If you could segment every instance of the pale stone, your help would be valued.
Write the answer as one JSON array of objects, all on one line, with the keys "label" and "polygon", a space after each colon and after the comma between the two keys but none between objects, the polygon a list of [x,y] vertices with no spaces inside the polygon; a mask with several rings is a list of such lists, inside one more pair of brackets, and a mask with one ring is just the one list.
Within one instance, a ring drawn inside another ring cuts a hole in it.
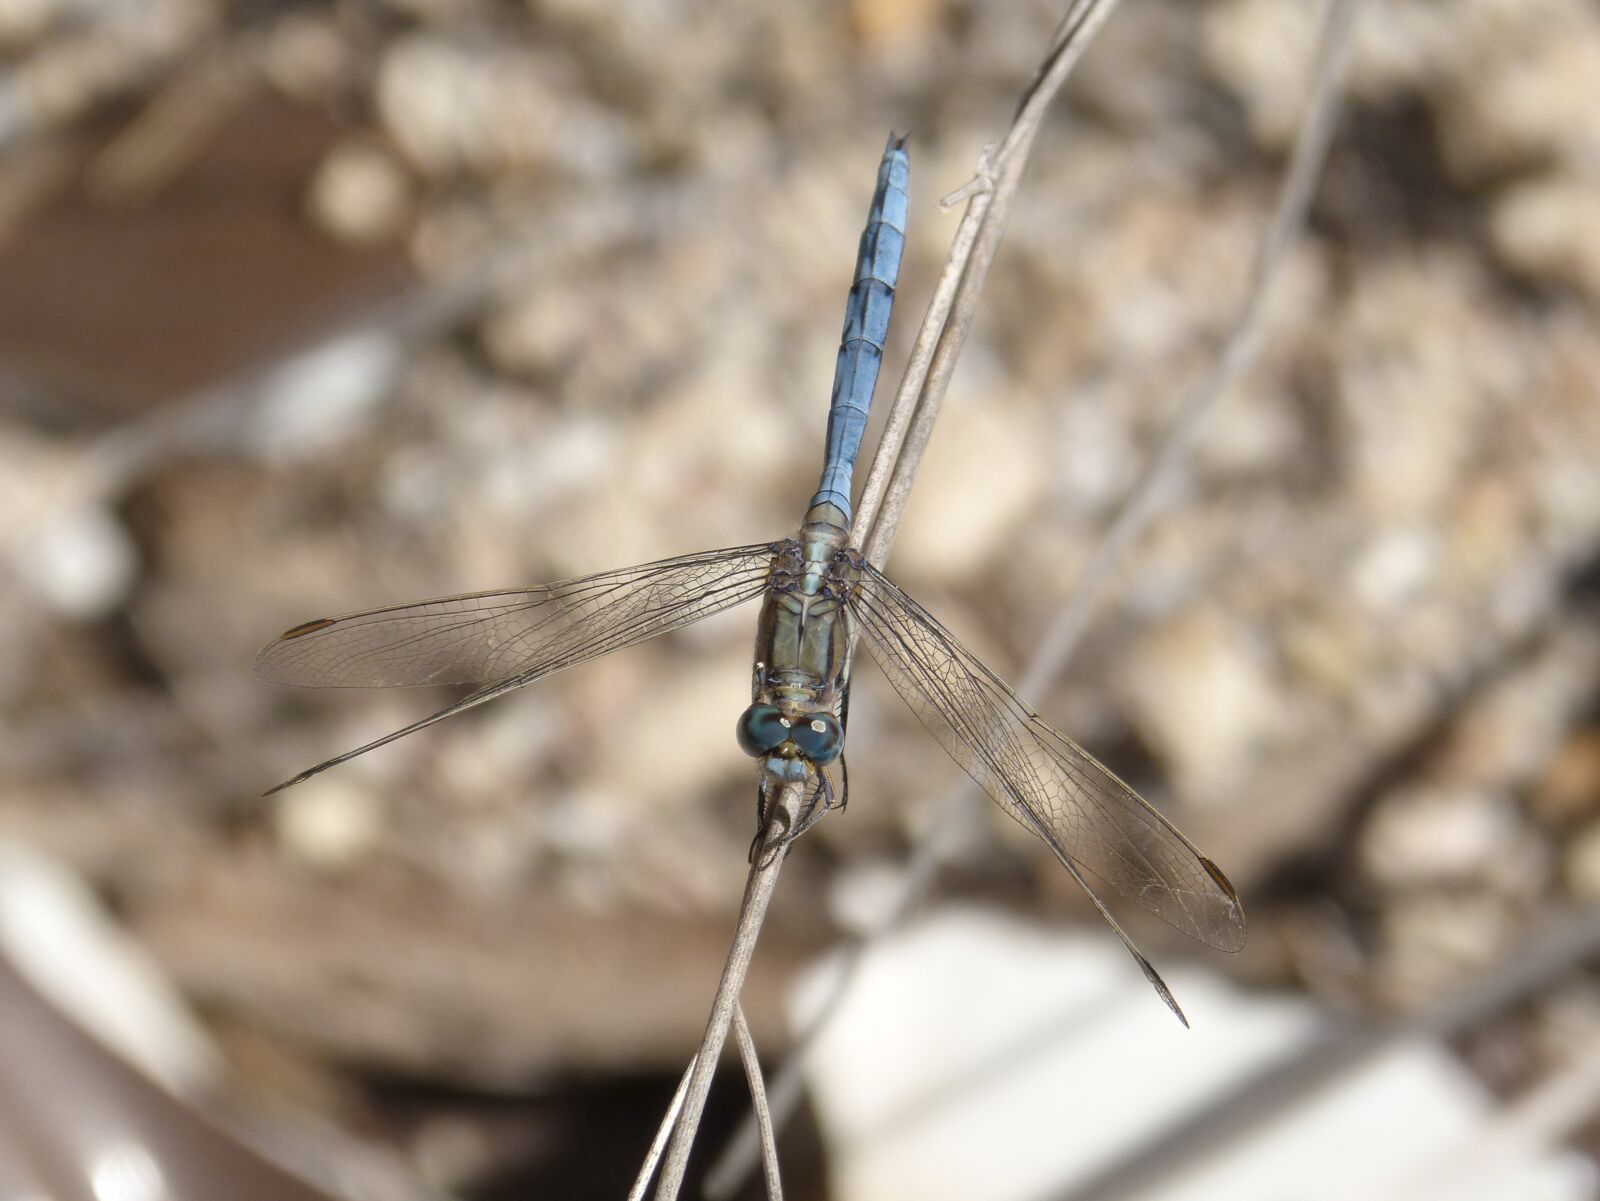
[{"label": "pale stone", "polygon": [[484,325],[482,335],[484,348],[497,367],[512,374],[537,375],[551,372],[566,364],[581,346],[590,323],[585,305],[575,303],[567,287],[532,288],[494,311]]},{"label": "pale stone", "polygon": [[1451,881],[1468,881],[1489,871],[1497,859],[1512,854],[1527,832],[1507,796],[1466,787],[1420,784],[1384,800],[1363,832],[1361,851],[1363,865],[1372,878],[1390,888],[1406,888]]},{"label": "pale stone", "polygon": [[612,803],[632,815],[665,814],[673,802],[702,796],[721,782],[738,766],[749,763],[733,740],[734,723],[749,700],[749,646],[741,639],[739,644],[711,648],[664,676],[650,664],[650,676],[608,708],[603,726],[597,731],[596,766],[591,781],[593,790],[613,798]]},{"label": "pale stone", "polygon": [[1123,689],[1136,723],[1169,767],[1179,792],[1186,798],[1210,803],[1228,799],[1281,724],[1284,711],[1262,647],[1248,632],[1217,613],[1194,609],[1162,625],[1139,643],[1126,663]]},{"label": "pale stone", "polygon": [[1338,400],[1335,429],[1349,477],[1350,503],[1366,516],[1388,522],[1407,520],[1433,524],[1471,459],[1479,438],[1495,433],[1499,409],[1525,394],[1528,384],[1525,362],[1496,321],[1496,312],[1480,268],[1458,252],[1433,251],[1422,257],[1403,256],[1374,263],[1338,317],[1340,354],[1336,369]]},{"label": "pale stone", "polygon": [[1457,178],[1475,181],[1557,157],[1576,164],[1591,160],[1600,147],[1593,111],[1593,82],[1600,77],[1600,19],[1587,0],[1475,0],[1450,13],[1449,24],[1454,36],[1450,54],[1438,56],[1437,71],[1444,85],[1433,110],[1438,116],[1440,148]]},{"label": "pale stone", "polygon": [[383,807],[373,793],[344,778],[324,777],[302,783],[280,794],[273,809],[274,823],[280,841],[290,854],[318,868],[337,868],[350,864],[369,850],[377,840],[382,825]]},{"label": "pale stone", "polygon": [[556,164],[590,175],[610,175],[633,154],[631,134],[617,118],[586,100],[563,75],[570,68],[533,50],[508,44],[487,50],[425,34],[399,38],[387,49],[378,71],[377,102],[386,130],[410,160],[425,173],[442,175],[458,171],[515,172]]},{"label": "pale stone", "polygon": [[1053,486],[1059,495],[1075,507],[1093,511],[1109,509],[1137,476],[1139,459],[1118,405],[1114,404],[1115,388],[1107,381],[1096,381],[1061,398],[1057,418],[1057,455],[1060,466]]},{"label": "pale stone", "polygon": [[[213,1094],[227,1075],[218,1050],[144,943],[132,936],[124,921],[112,917],[83,877],[38,849],[9,838],[0,842],[0,945],[9,969],[57,1011],[104,1047],[179,1097]],[[166,1191],[130,1193],[121,1177],[115,1189],[95,1190],[96,1196],[151,1197]],[[106,1139],[96,1150],[122,1145],[143,1149],[143,1142]],[[35,1194],[8,1188],[13,1197],[26,1198]]]},{"label": "pale stone", "polygon": [[0,48],[15,43],[19,44],[39,33],[55,20],[66,6],[66,0],[0,0]]},{"label": "pale stone", "polygon": [[910,884],[905,864],[877,859],[869,859],[846,864],[830,884],[828,892],[829,914],[841,929],[865,935],[886,929],[904,904]]},{"label": "pale stone", "polygon": [[1385,908],[1382,921],[1383,945],[1381,961],[1377,969],[1380,988],[1391,1003],[1411,1007],[1433,999],[1494,961],[1515,937],[1517,929],[1512,912],[1501,899],[1481,893],[1459,894],[1426,892],[1398,897]]},{"label": "pale stone", "polygon": [[1440,769],[1463,779],[1503,782],[1517,787],[1542,773],[1558,753],[1572,726],[1575,708],[1583,703],[1600,671],[1600,637],[1582,628],[1558,629],[1512,671],[1487,685],[1456,719],[1438,757]]},{"label": "pale stone", "polygon": [[47,523],[36,529],[28,545],[21,549],[17,562],[22,577],[32,585],[35,595],[60,614],[82,620],[98,619],[115,610],[125,599],[138,569],[138,553],[125,528],[109,510],[99,505],[83,505],[57,512]]},{"label": "pale stone", "polygon": [[409,183],[396,160],[371,143],[353,142],[337,147],[325,157],[312,179],[308,196],[308,207],[313,221],[323,230],[341,241],[360,243],[380,241],[396,237],[401,232],[410,208]]},{"label": "pale stone", "polygon": [[1432,530],[1417,524],[1379,531],[1357,555],[1350,569],[1350,591],[1361,604],[1374,613],[1390,613],[1411,599],[1430,582],[1438,557],[1437,537]]},{"label": "pale stone", "polygon": [[1309,76],[1307,67],[1316,43],[1316,13],[1312,6],[1280,3],[1275,0],[1228,0],[1207,7],[1203,29],[1202,50],[1215,76],[1243,100],[1253,134],[1261,145],[1280,147],[1290,142],[1300,119]]},{"label": "pale stone", "polygon": [[370,418],[373,410],[387,396],[400,369],[404,347],[393,333],[372,329],[361,329],[316,345],[279,363],[260,384],[257,404],[246,434],[251,444],[270,457],[289,457],[322,451],[338,444]]},{"label": "pale stone", "polygon": [[1305,611],[1286,614],[1281,627],[1280,648],[1286,663],[1316,692],[1339,699],[1356,698],[1367,688],[1372,678],[1375,652],[1373,631],[1345,605],[1319,604]]},{"label": "pale stone", "polygon": [[1539,278],[1560,280],[1580,289],[1592,298],[1600,299],[1600,180],[1566,175],[1541,177],[1510,188],[1497,199],[1488,225],[1496,249],[1513,268]]},{"label": "pale stone", "polygon": [[261,65],[269,80],[287,94],[308,103],[325,101],[351,69],[350,48],[335,18],[300,11],[286,14],[271,25],[262,48]]},{"label": "pale stone", "polygon": [[1588,826],[1568,840],[1565,855],[1565,873],[1567,889],[1573,898],[1584,903],[1600,902],[1600,822]]},{"label": "pale stone", "polygon": [[908,43],[921,43],[932,38],[945,15],[944,6],[937,0],[860,0],[848,9],[854,30],[859,40],[872,50],[904,49]]},{"label": "pale stone", "polygon": [[[1316,1049],[1326,1015],[1300,998],[1244,991],[1181,964],[1165,968],[1173,990],[1205,1037],[1194,1037],[1157,1010],[1147,986],[1107,938],[1060,934],[981,912],[947,908],[867,945],[843,997],[836,993],[837,955],[805,974],[790,1006],[792,1029],[808,1031],[825,1005],[830,1008],[804,1072],[829,1155],[829,1195],[848,1201],[915,1198],[919,1201],[1010,1201],[1091,1192],[1117,1165],[1138,1164],[1151,1143],[1245,1087],[1262,1072]],[[1287,1180],[1302,1201],[1402,1196],[1408,1182],[1429,1178],[1494,1120],[1494,1100],[1445,1045],[1401,1037],[1234,1137],[1215,1143],[1139,1193],[1150,1201],[1283,1201]],[[1582,1192],[1534,1192],[1526,1180],[1549,1161],[1537,1156],[1504,1180],[1497,1196],[1578,1198]]]},{"label": "pale stone", "polygon": [[1014,527],[1041,504],[1047,484],[1048,459],[1038,451],[1046,444],[1033,412],[1019,412],[992,397],[984,403],[952,397],[947,403],[919,470],[914,491],[895,543],[895,562],[906,576],[942,585],[966,581],[1007,542]]}]

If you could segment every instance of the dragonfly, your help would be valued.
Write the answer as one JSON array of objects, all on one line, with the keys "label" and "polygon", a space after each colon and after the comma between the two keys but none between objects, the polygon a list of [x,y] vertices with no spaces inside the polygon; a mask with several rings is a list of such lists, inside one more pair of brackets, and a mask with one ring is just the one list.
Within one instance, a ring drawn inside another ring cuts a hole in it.
[{"label": "dragonfly", "polygon": [[273,683],[317,687],[368,687],[470,684],[476,689],[437,712],[303,771],[269,791],[277,791],[443,720],[579,664],[666,633],[759,598],[751,701],[736,721],[736,743],[757,762],[758,847],[780,791],[799,786],[803,800],[782,847],[826,813],[844,807],[848,789],[833,785],[834,765],[842,772],[856,646],[863,644],[905,702],[948,753],[1007,814],[1040,838],[1079,884],[1170,1008],[1188,1025],[1174,997],[1100,895],[1107,888],[1211,947],[1233,953],[1245,944],[1245,921],[1237,894],[1222,871],[1161,814],[1095,758],[1047,722],[924,608],[876,568],[852,542],[852,482],[889,329],[907,227],[909,159],[904,136],[891,135],[882,159],[850,290],[827,420],[823,474],[795,537],[701,552],[534,587],[464,594],[306,621],[269,643],[255,659],[255,674]]}]

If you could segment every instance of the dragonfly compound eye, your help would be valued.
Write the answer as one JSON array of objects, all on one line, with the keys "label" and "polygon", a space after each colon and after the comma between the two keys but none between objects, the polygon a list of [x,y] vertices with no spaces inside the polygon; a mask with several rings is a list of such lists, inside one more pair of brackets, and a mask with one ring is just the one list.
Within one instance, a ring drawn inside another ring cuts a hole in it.
[{"label": "dragonfly compound eye", "polygon": [[838,721],[829,713],[819,712],[807,715],[795,721],[789,736],[807,759],[816,764],[827,764],[838,758],[842,749],[843,736]]},{"label": "dragonfly compound eye", "polygon": [[791,722],[781,714],[775,706],[754,703],[737,719],[736,736],[740,746],[746,753],[754,757],[766,756],[791,737],[794,732]]}]

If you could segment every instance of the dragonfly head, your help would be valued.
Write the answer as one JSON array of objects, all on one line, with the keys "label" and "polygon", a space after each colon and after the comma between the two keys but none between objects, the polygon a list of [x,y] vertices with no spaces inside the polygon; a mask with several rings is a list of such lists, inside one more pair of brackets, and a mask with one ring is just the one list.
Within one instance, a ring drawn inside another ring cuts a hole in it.
[{"label": "dragonfly head", "polygon": [[758,703],[748,707],[740,717],[735,730],[740,747],[752,757],[806,762],[819,766],[833,762],[842,752],[843,735],[837,718],[825,711],[788,716],[775,706]]}]

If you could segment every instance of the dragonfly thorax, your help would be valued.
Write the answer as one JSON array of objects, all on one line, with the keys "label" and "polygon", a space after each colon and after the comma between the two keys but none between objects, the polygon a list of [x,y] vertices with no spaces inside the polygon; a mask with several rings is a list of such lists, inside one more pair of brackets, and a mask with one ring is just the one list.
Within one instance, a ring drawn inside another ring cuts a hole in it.
[{"label": "dragonfly thorax", "polygon": [[811,768],[834,762],[842,752],[843,730],[836,715],[848,667],[850,638],[833,548],[825,548],[820,561],[807,555],[798,541],[790,540],[780,547],[758,625],[751,704],[739,718],[735,731],[742,750],[764,762],[767,773],[783,783],[803,780]]}]

